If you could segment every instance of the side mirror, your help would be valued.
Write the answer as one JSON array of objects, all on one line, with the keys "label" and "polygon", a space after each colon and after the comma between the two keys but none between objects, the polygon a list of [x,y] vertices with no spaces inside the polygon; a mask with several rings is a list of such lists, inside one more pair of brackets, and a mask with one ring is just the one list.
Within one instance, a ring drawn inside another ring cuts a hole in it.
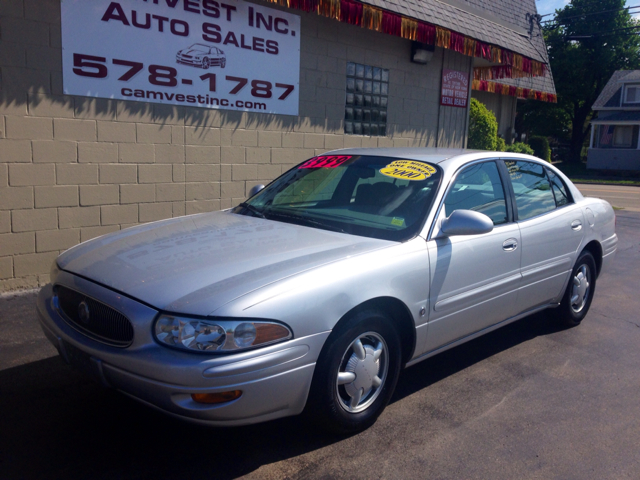
[{"label": "side mirror", "polygon": [[248,198],[250,198],[257,194],[260,191],[265,188],[265,185],[261,184],[259,184],[252,187],[249,192]]},{"label": "side mirror", "polygon": [[478,212],[470,210],[455,210],[450,216],[442,221],[440,230],[445,236],[464,235],[474,235],[487,233],[493,231],[493,222],[488,216]]}]

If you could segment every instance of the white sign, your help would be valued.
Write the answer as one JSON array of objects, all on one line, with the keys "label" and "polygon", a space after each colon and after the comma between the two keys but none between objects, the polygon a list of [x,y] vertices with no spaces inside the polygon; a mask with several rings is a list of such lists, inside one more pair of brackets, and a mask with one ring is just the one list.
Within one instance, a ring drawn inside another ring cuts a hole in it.
[{"label": "white sign", "polygon": [[115,2],[103,0],[61,0],[64,90],[65,94],[167,104],[293,115],[298,115],[300,56],[300,16],[239,0],[122,0]]}]

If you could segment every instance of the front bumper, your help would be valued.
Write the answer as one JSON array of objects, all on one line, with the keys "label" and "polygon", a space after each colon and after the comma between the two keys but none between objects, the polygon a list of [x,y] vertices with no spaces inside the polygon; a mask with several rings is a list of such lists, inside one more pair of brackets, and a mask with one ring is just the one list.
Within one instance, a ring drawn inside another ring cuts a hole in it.
[{"label": "front bumper", "polygon": [[[250,424],[301,413],[305,405],[316,361],[330,331],[251,351],[229,355],[206,355],[174,350],[157,344],[153,338],[152,325],[158,311],[94,283],[61,271],[55,283],[67,286],[119,310],[131,320],[134,328],[134,340],[131,346],[124,348],[112,347],[89,338],[72,328],[52,305],[52,286],[48,285],[41,289],[37,302],[38,318],[45,334],[66,361],[90,374],[105,386],[112,387],[140,401],[170,414],[193,422],[219,426],[230,426]],[[193,402],[191,393],[216,393],[241,389],[242,397],[224,404],[210,405]]]},{"label": "front bumper", "polygon": [[203,63],[203,59],[197,60],[194,58],[185,58],[177,55],[176,59],[177,63],[182,64],[194,66],[202,67]]}]

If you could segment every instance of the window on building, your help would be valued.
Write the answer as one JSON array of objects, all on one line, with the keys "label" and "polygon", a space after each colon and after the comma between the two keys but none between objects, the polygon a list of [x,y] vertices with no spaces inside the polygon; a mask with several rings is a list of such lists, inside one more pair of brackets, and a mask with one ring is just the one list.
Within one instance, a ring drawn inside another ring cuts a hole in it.
[{"label": "window on building", "polygon": [[347,66],[346,100],[345,109],[345,134],[376,136],[386,136],[387,109],[389,90],[389,70],[348,61]]},{"label": "window on building", "polygon": [[623,148],[636,149],[638,142],[638,135],[640,127],[637,125],[600,125],[597,132],[597,136],[595,144],[598,148]]},{"label": "window on building", "polygon": [[625,87],[625,103],[640,103],[640,85],[630,85]]}]

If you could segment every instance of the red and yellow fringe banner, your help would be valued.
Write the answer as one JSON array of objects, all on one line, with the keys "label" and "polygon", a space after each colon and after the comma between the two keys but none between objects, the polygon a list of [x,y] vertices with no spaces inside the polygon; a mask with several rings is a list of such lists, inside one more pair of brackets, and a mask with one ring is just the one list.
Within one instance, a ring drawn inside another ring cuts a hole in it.
[{"label": "red and yellow fringe banner", "polygon": [[[468,56],[481,58],[500,65],[474,68],[474,86],[478,81],[486,84],[484,91],[496,91],[488,80],[506,78],[517,78],[537,76],[546,76],[547,68],[545,64],[497,46],[488,44],[445,28],[424,22],[352,0],[266,0],[285,7],[311,12],[349,24],[423,43],[449,49]],[[523,92],[502,93],[521,98],[532,98],[556,102],[555,95],[521,89]],[[506,91],[503,85],[497,89],[499,93]],[[494,90],[485,90],[492,87]]]},{"label": "red and yellow fringe banner", "polygon": [[522,99],[532,99],[552,103],[557,103],[557,96],[549,93],[518,87],[483,80],[475,79],[472,82],[472,89],[478,91],[483,91],[516,97]]}]

